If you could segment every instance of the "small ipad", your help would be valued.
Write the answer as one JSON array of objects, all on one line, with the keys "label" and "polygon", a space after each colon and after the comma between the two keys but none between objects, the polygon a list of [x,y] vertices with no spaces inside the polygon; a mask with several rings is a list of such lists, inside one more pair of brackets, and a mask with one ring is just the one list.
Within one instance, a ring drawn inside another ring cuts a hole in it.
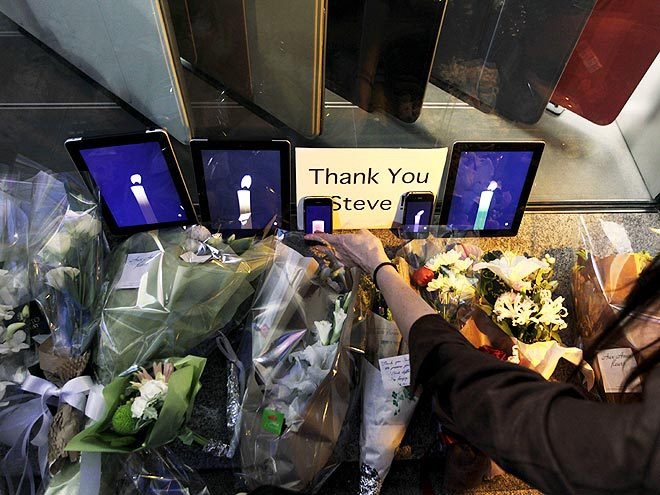
[{"label": "small ipad", "polygon": [[444,195],[440,216],[440,225],[446,226],[453,236],[477,236],[486,237],[515,236],[519,228],[544,147],[544,142],[459,142],[454,144],[447,170]]},{"label": "small ipad", "polygon": [[197,220],[193,205],[174,154],[168,134],[163,130],[145,131],[145,133],[88,138],[78,138],[67,140],[65,145],[76,166],[92,189],[99,192],[104,220],[113,234],[122,235],[160,228],[195,224]]},{"label": "small ipad", "polygon": [[257,234],[275,228],[288,227],[289,217],[290,190],[291,144],[286,140],[263,141],[212,141],[201,139],[193,139],[190,143],[197,183],[202,221],[215,231],[230,233],[240,236]]}]

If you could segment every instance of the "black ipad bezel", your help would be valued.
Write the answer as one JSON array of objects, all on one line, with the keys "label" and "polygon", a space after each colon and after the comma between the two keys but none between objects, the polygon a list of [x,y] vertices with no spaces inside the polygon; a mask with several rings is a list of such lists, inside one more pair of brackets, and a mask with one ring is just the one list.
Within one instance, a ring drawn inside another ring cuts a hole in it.
[{"label": "black ipad bezel", "polygon": [[[202,223],[211,229],[212,223],[206,188],[206,181],[202,156],[202,151],[261,150],[275,150],[280,152],[281,224],[279,228],[288,229],[290,222],[292,147],[288,140],[248,140],[244,141],[230,140],[226,141],[195,138],[190,141],[190,146],[198,193],[198,198]],[[270,225],[256,229],[219,229],[221,233],[243,237],[262,234],[269,230]]]},{"label": "black ipad bezel", "polygon": [[517,235],[535,178],[545,145],[544,141],[492,142],[458,142],[454,143],[447,169],[439,222],[442,227],[447,225],[453,193],[457,177],[461,154],[465,152],[488,152],[531,151],[533,155],[530,163],[511,227],[507,229],[477,230],[451,230],[451,237],[511,237]]},{"label": "black ipad bezel", "polygon": [[[78,170],[92,191],[98,194],[102,211],[103,219],[111,233],[119,236],[163,228],[192,225],[196,224],[198,220],[190,195],[174,153],[168,133],[161,128],[140,133],[123,134],[91,137],[82,137],[69,139],[65,143],[65,147]],[[80,151],[83,150],[92,149],[155,142],[159,144],[164,158],[185,212],[188,217],[186,220],[120,227],[103,197],[102,193]]]}]

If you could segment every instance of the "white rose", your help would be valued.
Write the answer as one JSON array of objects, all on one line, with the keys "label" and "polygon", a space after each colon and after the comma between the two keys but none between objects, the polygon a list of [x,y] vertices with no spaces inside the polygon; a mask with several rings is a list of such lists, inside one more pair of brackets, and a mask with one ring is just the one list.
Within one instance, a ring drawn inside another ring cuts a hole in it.
[{"label": "white rose", "polygon": [[149,380],[140,385],[139,390],[141,397],[150,402],[162,396],[167,394],[168,390],[168,386],[165,382],[158,380]]},{"label": "white rose", "polygon": [[62,290],[65,286],[67,278],[73,279],[79,275],[80,271],[79,269],[72,267],[58,267],[48,271],[46,274],[46,284],[58,290]]},{"label": "white rose", "polygon": [[134,399],[134,400],[131,406],[131,412],[133,418],[141,418],[144,412],[148,405],[148,401],[142,397],[138,397]]},{"label": "white rose", "polygon": [[70,250],[71,244],[71,239],[70,235],[62,232],[57,233],[49,240],[44,249],[55,256],[64,256]]}]

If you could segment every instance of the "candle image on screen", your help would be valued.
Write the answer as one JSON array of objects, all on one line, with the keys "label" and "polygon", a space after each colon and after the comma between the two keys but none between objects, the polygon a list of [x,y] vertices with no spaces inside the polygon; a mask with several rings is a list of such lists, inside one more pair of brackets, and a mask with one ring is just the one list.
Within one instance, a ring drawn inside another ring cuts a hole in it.
[{"label": "candle image on screen", "polygon": [[324,233],[325,231],[325,222],[322,220],[313,220],[312,223],[312,231],[313,233],[320,232]]},{"label": "candle image on screen", "polygon": [[140,174],[132,174],[130,180],[132,185],[130,188],[137,202],[146,222],[150,224],[159,223],[149,201],[142,183],[142,178]]},{"label": "candle image on screen", "polygon": [[251,209],[251,195],[250,188],[252,184],[252,179],[250,175],[244,175],[240,184],[241,188],[237,192],[239,207],[239,215],[238,219],[243,229],[252,229],[252,223],[251,218],[252,214]]},{"label": "candle image on screen", "polygon": [[450,191],[451,199],[445,207],[448,211],[445,221],[447,226],[453,230],[481,231],[504,230],[508,229],[514,224],[523,193],[533,157],[533,151],[465,151],[461,153],[456,171],[455,179]]},{"label": "candle image on screen", "polygon": [[415,232],[419,232],[420,230],[420,223],[421,219],[425,212],[425,210],[422,210],[418,211],[414,218],[414,224],[413,231]]},{"label": "candle image on screen", "polygon": [[473,228],[476,230],[481,230],[485,228],[486,221],[494,193],[494,192],[498,187],[497,181],[491,181],[486,190],[483,191],[480,196],[478,209]]}]

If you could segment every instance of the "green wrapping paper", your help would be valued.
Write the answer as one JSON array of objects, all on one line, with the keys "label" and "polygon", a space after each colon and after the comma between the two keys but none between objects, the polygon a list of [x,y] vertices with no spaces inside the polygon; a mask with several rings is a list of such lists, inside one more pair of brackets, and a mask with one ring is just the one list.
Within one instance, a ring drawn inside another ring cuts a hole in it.
[{"label": "green wrapping paper", "polygon": [[185,425],[191,415],[195,398],[201,387],[199,380],[207,359],[193,356],[170,359],[175,370],[169,378],[167,395],[156,420],[141,431],[134,435],[122,435],[112,430],[112,418],[119,407],[126,402],[125,393],[131,380],[131,375],[117,378],[104,388],[103,393],[106,404],[106,411],[103,418],[75,436],[66,446],[66,451],[114,453],[127,453],[165,445],[185,433]]},{"label": "green wrapping paper", "polygon": [[[222,244],[215,258],[202,263],[191,263],[179,258],[185,252],[182,246],[191,241],[183,231],[136,234],[123,244],[115,255],[108,290],[104,299],[99,325],[99,344],[96,359],[97,371],[101,380],[106,383],[131,366],[151,360],[184,353],[210,336],[216,331],[232,321],[240,307],[254,292],[251,282],[270,264],[273,254],[270,240],[258,242],[238,256],[227,244]],[[129,253],[155,253],[139,283],[139,288],[122,289],[119,283],[125,261]]]}]

